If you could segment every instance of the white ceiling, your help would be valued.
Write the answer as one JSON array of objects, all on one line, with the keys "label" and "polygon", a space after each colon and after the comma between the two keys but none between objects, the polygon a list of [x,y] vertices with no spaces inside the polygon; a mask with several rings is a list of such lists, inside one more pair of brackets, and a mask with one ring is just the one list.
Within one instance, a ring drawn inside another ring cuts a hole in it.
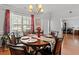
[{"label": "white ceiling", "polygon": [[[44,13],[48,13],[49,12],[53,14],[55,14],[59,13],[63,11],[65,12],[69,12],[71,9],[71,11],[74,10],[79,10],[79,4],[43,4],[44,9]],[[28,14],[28,4],[2,4],[1,6],[0,4],[1,7],[6,8],[7,8],[18,13],[25,14],[25,15]],[[34,6],[35,6],[35,5],[34,4]]]}]

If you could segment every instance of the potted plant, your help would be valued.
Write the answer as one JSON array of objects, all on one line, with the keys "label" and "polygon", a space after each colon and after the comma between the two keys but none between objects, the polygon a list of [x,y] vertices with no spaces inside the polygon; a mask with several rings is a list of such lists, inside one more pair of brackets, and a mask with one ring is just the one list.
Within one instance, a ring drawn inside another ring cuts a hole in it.
[{"label": "potted plant", "polygon": [[4,34],[1,38],[2,42],[2,46],[4,49],[7,43],[7,39],[8,41],[10,39],[8,34]]}]

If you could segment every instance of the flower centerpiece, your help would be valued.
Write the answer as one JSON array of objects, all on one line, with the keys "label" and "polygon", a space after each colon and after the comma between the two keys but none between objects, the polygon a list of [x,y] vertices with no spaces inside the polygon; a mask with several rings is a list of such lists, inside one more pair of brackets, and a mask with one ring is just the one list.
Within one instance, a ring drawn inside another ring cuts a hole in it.
[{"label": "flower centerpiece", "polygon": [[39,27],[37,27],[37,34],[40,39],[40,36],[41,28]]}]

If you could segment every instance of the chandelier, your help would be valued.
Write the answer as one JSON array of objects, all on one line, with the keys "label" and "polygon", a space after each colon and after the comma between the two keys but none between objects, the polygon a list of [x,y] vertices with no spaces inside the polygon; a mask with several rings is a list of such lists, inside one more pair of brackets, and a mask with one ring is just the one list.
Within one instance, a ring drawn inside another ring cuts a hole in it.
[{"label": "chandelier", "polygon": [[41,4],[37,4],[35,5],[29,4],[28,9],[29,12],[32,13],[38,13],[36,14],[44,12],[43,6]]}]

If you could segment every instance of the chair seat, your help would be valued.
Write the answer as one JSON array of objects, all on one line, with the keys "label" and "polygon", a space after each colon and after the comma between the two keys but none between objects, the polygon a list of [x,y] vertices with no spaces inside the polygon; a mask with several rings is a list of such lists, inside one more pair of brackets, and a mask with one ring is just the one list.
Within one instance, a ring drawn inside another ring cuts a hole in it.
[{"label": "chair seat", "polygon": [[26,55],[27,53],[27,52],[24,48],[15,46],[9,46],[10,51],[11,55]]},{"label": "chair seat", "polygon": [[20,47],[10,47],[16,50],[22,50],[23,52],[24,49]]},{"label": "chair seat", "polygon": [[25,47],[25,45],[20,43],[21,44],[18,44],[14,45],[16,44],[7,43],[8,46],[14,46],[21,47]]},{"label": "chair seat", "polygon": [[23,44],[16,44],[16,46],[26,46]]}]

